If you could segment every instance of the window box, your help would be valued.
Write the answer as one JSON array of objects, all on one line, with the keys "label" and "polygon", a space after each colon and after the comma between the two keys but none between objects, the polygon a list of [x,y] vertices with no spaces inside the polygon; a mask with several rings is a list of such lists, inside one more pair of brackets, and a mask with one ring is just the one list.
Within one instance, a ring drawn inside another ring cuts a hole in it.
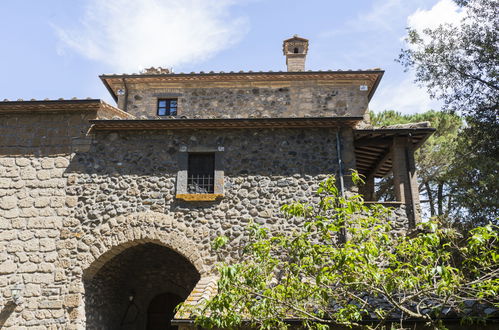
[{"label": "window box", "polygon": [[177,193],[176,198],[185,201],[192,202],[196,202],[215,201],[221,198],[225,195],[221,194],[178,194]]}]

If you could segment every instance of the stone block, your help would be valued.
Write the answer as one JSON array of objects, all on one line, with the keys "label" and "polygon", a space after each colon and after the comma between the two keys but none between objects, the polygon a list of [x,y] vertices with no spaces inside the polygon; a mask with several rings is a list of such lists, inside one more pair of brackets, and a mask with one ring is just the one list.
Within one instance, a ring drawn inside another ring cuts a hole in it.
[{"label": "stone block", "polygon": [[9,188],[12,182],[12,179],[8,178],[6,178],[0,177],[0,188]]},{"label": "stone block", "polygon": [[30,197],[25,198],[21,199],[20,199],[18,204],[20,208],[30,208],[34,206],[34,199]]},{"label": "stone block", "polygon": [[69,166],[69,160],[65,158],[61,157],[57,157],[54,162],[55,167],[58,168],[65,168]]},{"label": "stone block", "polygon": [[37,239],[31,239],[29,240],[24,242],[23,247],[24,245],[24,251],[29,252],[38,251],[39,249],[39,240]]},{"label": "stone block", "polygon": [[39,247],[40,251],[45,252],[47,252],[54,251],[56,248],[55,240],[50,238],[41,238],[39,242]]},{"label": "stone block", "polygon": [[15,161],[16,165],[20,167],[25,167],[30,165],[31,164],[31,160],[29,158],[19,157],[15,159]]},{"label": "stone block", "polygon": [[[26,218],[33,218],[39,216],[39,209],[32,207],[28,207],[30,208],[21,208],[19,212],[19,216]],[[33,201],[33,207],[34,205],[34,199]]]},{"label": "stone block", "polygon": [[55,267],[53,263],[40,263],[38,266],[37,271],[43,273],[51,273],[54,271]]},{"label": "stone block", "polygon": [[50,200],[50,206],[53,208],[60,208],[64,206],[65,202],[65,198],[63,197],[52,197]]},{"label": "stone block", "polygon": [[35,201],[35,207],[40,208],[42,208],[48,206],[50,202],[50,199],[47,197],[37,197]]},{"label": "stone block", "polygon": [[66,206],[70,207],[74,207],[76,206],[78,201],[78,197],[76,196],[67,196],[66,199]]},{"label": "stone block", "polygon": [[22,275],[24,283],[42,284],[47,285],[53,284],[54,279],[54,275],[52,274],[45,274],[37,273],[35,274],[24,274]]},{"label": "stone block", "polygon": [[37,264],[27,262],[22,264],[18,267],[18,272],[21,273],[33,273],[37,271]]},{"label": "stone block", "polygon": [[17,265],[14,261],[10,260],[3,261],[5,262],[0,263],[0,274],[9,274],[13,273],[17,270],[18,266]]},{"label": "stone block", "polygon": [[81,302],[81,295],[77,294],[69,294],[64,297],[64,305],[65,307],[74,308],[79,306]]},{"label": "stone block", "polygon": [[0,165],[4,166],[5,167],[11,167],[15,166],[15,159],[13,158],[2,157],[1,159],[0,157]]},{"label": "stone block", "polygon": [[36,175],[37,179],[42,181],[47,180],[49,180],[51,178],[50,171],[48,170],[39,170],[41,171],[37,171]]},{"label": "stone block", "polygon": [[17,205],[17,198],[14,196],[8,196],[0,198],[0,208],[5,210],[9,210],[15,208]]},{"label": "stone block", "polygon": [[22,168],[19,173],[21,178],[25,180],[31,180],[36,179],[37,174],[35,169],[34,169],[30,167],[25,167],[27,168]]},{"label": "stone block", "polygon": [[17,238],[17,230],[3,230],[5,231],[0,231],[0,241],[11,241]]},{"label": "stone block", "polygon": [[12,228],[12,226],[11,221],[3,217],[0,217],[0,230],[3,230]]},{"label": "stone block", "polygon": [[4,218],[9,219],[17,218],[19,215],[19,209],[15,208],[13,209],[2,211],[2,214]]},{"label": "stone block", "polygon": [[18,238],[22,241],[26,241],[34,237],[34,233],[31,231],[26,231],[22,230],[24,231],[19,231]]},{"label": "stone block", "polygon": [[50,169],[54,168],[54,159],[50,158],[45,158],[41,160],[41,167],[44,169]]},{"label": "stone block", "polygon": [[39,303],[38,308],[41,309],[60,309],[64,306],[63,305],[62,301],[58,300],[47,300]]}]

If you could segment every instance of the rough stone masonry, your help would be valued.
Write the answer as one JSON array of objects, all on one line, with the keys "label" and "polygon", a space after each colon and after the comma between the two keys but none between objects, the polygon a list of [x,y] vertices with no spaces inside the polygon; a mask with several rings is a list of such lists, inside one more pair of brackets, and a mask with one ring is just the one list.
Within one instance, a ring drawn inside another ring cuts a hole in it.
[{"label": "rough stone masonry", "polygon": [[[142,329],[169,326],[175,303],[186,300],[192,304],[207,296],[216,280],[215,255],[211,248],[211,241],[219,235],[229,236],[231,244],[226,260],[237,258],[246,225],[252,220],[277,231],[290,231],[301,226],[300,220],[283,218],[278,210],[282,204],[294,201],[314,201],[313,193],[321,181],[331,174],[344,175],[345,190],[353,189],[346,174],[352,168],[377,178],[395,161],[400,187],[392,219],[401,233],[408,229],[415,214],[408,211],[419,201],[411,189],[415,176],[405,155],[412,155],[416,142],[409,141],[405,130],[383,131],[380,136],[384,142],[397,136],[398,142],[381,146],[361,128],[367,121],[367,105],[382,75],[381,70],[313,72],[300,70],[291,72],[180,74],[154,70],[150,73],[119,76],[109,75],[100,77],[119,105],[117,109],[99,100],[35,101],[3,101],[0,107],[0,329]],[[214,193],[189,193],[183,173],[190,173],[189,154],[215,154]],[[162,99],[178,101],[176,117],[158,116],[157,107]],[[421,132],[414,128],[412,136],[418,137]],[[371,151],[362,154],[367,145]]]}]

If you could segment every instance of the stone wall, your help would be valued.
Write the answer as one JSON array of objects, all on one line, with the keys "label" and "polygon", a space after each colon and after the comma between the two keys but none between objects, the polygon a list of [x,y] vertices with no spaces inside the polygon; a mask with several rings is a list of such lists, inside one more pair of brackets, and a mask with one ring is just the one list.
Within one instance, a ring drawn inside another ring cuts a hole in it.
[{"label": "stone wall", "polygon": [[[29,155],[44,156],[46,155],[51,156],[61,154],[68,155],[79,150],[84,150],[89,144],[90,140],[86,134],[90,126],[88,120],[97,118],[97,112],[65,112],[67,113],[39,114],[22,114],[0,115],[0,156],[24,156]],[[1,179],[6,175],[0,175]]]},{"label": "stone wall", "polygon": [[60,232],[65,218],[69,213],[65,190],[65,181],[63,174],[69,162],[69,156],[58,155],[42,157],[0,157],[0,305],[2,310],[8,310],[12,285],[22,284],[24,301],[23,305],[18,307],[10,314],[0,318],[0,325],[16,327],[16,325],[33,326],[47,326],[65,322],[65,314],[61,298],[65,290],[63,266],[59,261],[58,249]]},{"label": "stone wall", "polygon": [[[212,240],[222,233],[238,241],[244,227],[250,220],[289,229],[296,225],[278,218],[280,204],[298,200],[308,200],[320,181],[337,170],[335,131],[330,129],[304,130],[263,130],[251,130],[215,131],[148,133],[98,134],[89,152],[75,154],[67,171],[68,181],[67,193],[77,205],[70,212],[75,222],[72,230],[80,229],[82,235],[91,234],[94,229],[119,216],[142,212],[157,212],[171,216],[193,239],[199,250],[208,251]],[[224,185],[225,195],[220,201],[197,203],[175,200],[175,185],[179,168],[178,155],[181,145],[190,148],[223,146]],[[213,256],[206,256],[205,264],[213,264]]]},{"label": "stone wall", "polygon": [[196,118],[250,118],[283,117],[321,117],[344,116],[363,116],[367,110],[368,104],[367,92],[359,90],[359,86],[321,85],[314,82],[296,82],[292,83],[281,83],[275,86],[268,84],[264,86],[252,86],[248,84],[241,84],[241,86],[228,88],[218,87],[211,88],[190,86],[174,88],[160,88],[151,86],[130,84],[126,108],[128,112],[138,117],[156,118],[157,108],[157,100],[161,98],[178,98],[178,112],[177,117]]},{"label": "stone wall", "polygon": [[[180,266],[167,277],[178,278],[183,273],[182,264],[202,278],[212,274],[215,257],[210,248],[211,240],[220,235],[227,235],[231,240],[231,251],[226,260],[237,257],[242,243],[244,226],[253,220],[276,230],[289,230],[301,226],[300,220],[286,220],[280,216],[279,205],[297,200],[308,201],[320,181],[337,171],[336,131],[332,129],[280,129],[176,131],[100,133],[90,139],[85,134],[88,129],[88,115],[70,114],[11,118],[5,120],[19,129],[9,129],[9,135],[17,137],[2,140],[0,162],[0,323],[6,330],[22,327],[41,329],[85,328],[89,307],[84,305],[99,298],[95,294],[100,278],[114,269],[116,273],[122,272],[124,261],[134,248],[164,249],[159,253]],[[178,167],[178,156],[181,148],[216,147],[223,146],[224,198],[215,202],[184,202],[174,198]],[[24,301],[19,307],[11,303],[11,290],[14,284],[21,284]],[[355,164],[351,145],[346,145],[344,155],[345,164]],[[351,131],[343,130],[344,143],[351,144]],[[59,134],[71,134],[71,138],[59,142]],[[145,269],[150,260],[142,257],[140,268]],[[185,278],[188,288],[194,281],[192,275]],[[152,276],[150,270],[136,276]],[[34,131],[46,137],[37,140]],[[88,321],[98,325],[98,320],[88,317]],[[121,277],[118,273],[114,284],[119,283]],[[156,290],[171,290],[165,287]]]},{"label": "stone wall", "polygon": [[[21,326],[49,329],[54,329],[67,322],[67,316],[62,299],[69,289],[64,273],[64,265],[60,260],[61,243],[60,234],[69,213],[71,200],[67,199],[65,190],[66,184],[65,172],[70,162],[70,151],[80,149],[84,141],[89,119],[95,118],[95,113],[65,113],[61,114],[48,114],[6,115],[0,116],[0,195],[0,327],[17,329]],[[16,306],[11,303],[11,288],[17,284],[21,284],[24,303],[20,306]]]}]

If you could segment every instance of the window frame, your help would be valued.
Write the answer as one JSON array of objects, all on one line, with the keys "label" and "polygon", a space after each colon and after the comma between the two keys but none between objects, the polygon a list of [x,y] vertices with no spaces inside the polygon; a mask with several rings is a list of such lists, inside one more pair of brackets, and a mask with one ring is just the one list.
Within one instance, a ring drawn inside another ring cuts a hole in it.
[{"label": "window frame", "polygon": [[[156,115],[160,117],[166,117],[170,116],[175,117],[178,115],[178,98],[175,98],[171,97],[169,98],[158,98],[156,104]],[[162,109],[164,108],[165,112],[165,114],[160,114],[160,110]],[[172,107],[171,104],[172,101],[174,101],[176,105],[175,107]],[[166,102],[164,107],[163,107],[159,105],[162,102]],[[172,109],[174,109],[175,113],[176,114],[172,114]]]},{"label": "window frame", "polygon": [[[191,147],[181,146],[178,155],[178,161],[179,169],[177,174],[176,191],[176,198],[185,201],[215,201],[224,196],[224,179],[223,160],[224,148],[223,146],[213,147]],[[189,154],[204,153],[214,153],[214,185],[213,193],[190,193],[188,189],[189,158]]]},{"label": "window frame", "polygon": [[[195,153],[191,152],[188,153],[187,184],[187,194],[207,194],[214,193],[215,164],[215,152],[203,153]],[[208,192],[199,192],[193,191],[191,185],[196,186],[195,190],[204,190]],[[203,170],[202,167],[208,168]],[[204,163],[201,165],[198,163]]]}]

